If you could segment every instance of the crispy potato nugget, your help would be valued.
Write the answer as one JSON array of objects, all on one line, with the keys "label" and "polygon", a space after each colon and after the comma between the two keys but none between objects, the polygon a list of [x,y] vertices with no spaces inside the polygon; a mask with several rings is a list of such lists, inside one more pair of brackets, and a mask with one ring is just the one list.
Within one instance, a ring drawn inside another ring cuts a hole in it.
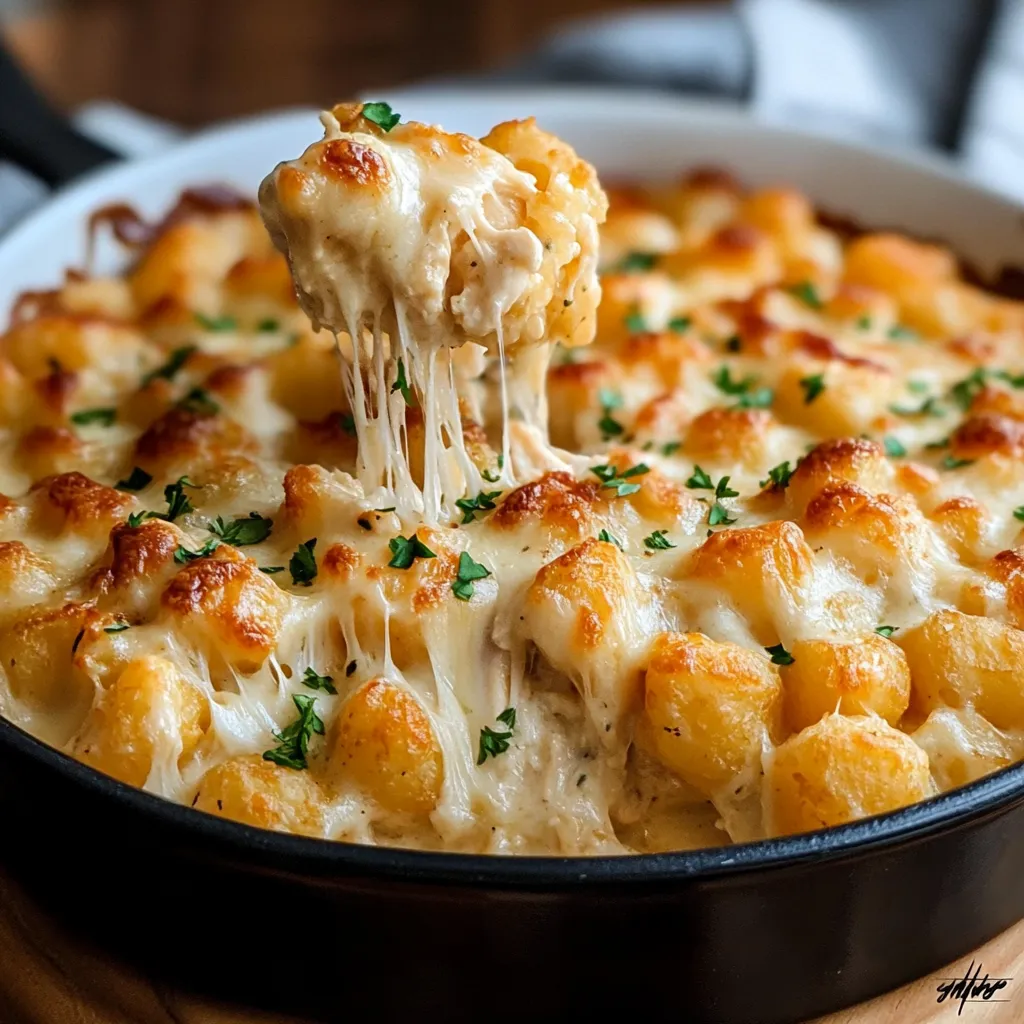
[{"label": "crispy potato nugget", "polygon": [[910,737],[876,717],[829,714],[783,743],[767,762],[764,782],[768,809],[767,832],[775,836],[818,830],[897,809],[927,798],[932,792],[928,756]]},{"label": "crispy potato nugget", "polygon": [[668,633],[656,638],[646,675],[645,708],[656,757],[708,797],[759,765],[761,755],[778,731],[781,690],[778,676],[764,656],[731,643],[718,643],[699,633],[682,634]]},{"label": "crispy potato nugget", "polygon": [[346,701],[331,732],[326,772],[334,783],[351,782],[367,793],[386,811],[400,814],[423,815],[433,810],[439,800],[443,776],[442,754],[428,718],[418,700],[407,690],[380,678],[369,682]]},{"label": "crispy potato nugget", "polygon": [[783,686],[786,726],[792,731],[798,731],[817,722],[827,714],[837,710],[847,715],[876,714],[893,726],[898,723],[909,703],[911,682],[906,658],[897,644],[875,633],[870,633],[851,641],[815,640],[794,642],[789,649],[793,662],[780,668]]}]

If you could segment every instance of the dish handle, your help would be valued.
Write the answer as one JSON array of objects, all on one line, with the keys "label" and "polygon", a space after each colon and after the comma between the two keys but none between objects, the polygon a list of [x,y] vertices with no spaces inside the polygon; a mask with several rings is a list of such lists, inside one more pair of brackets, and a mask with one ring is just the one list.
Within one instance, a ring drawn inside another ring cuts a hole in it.
[{"label": "dish handle", "polygon": [[30,172],[50,187],[57,187],[117,158],[117,154],[79,132],[47,102],[11,54],[0,43],[0,160],[7,160]]}]

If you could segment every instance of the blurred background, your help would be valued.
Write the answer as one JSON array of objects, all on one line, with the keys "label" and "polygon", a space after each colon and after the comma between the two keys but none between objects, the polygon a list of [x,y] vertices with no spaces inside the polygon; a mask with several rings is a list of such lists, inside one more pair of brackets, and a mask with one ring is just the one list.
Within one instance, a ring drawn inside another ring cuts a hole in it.
[{"label": "blurred background", "polygon": [[[145,132],[130,140],[117,121],[89,110],[91,101],[112,101],[178,131],[266,109],[294,105],[322,105],[412,82],[531,82],[627,85],[712,97],[747,106],[762,119],[869,142],[944,150],[980,181],[1024,200],[1024,0],[650,0],[642,5],[619,0],[37,0],[0,0],[0,35],[49,99],[65,111],[79,114],[78,125],[122,153],[146,152]],[[0,218],[3,212],[3,177],[0,173]]]},{"label": "blurred background", "polygon": [[145,111],[189,126],[277,106],[330,102],[356,92],[440,75],[493,69],[532,47],[552,28],[582,15],[624,7],[621,0],[254,0],[0,0],[0,21],[7,40],[51,99],[69,109],[94,98],[119,99]]}]

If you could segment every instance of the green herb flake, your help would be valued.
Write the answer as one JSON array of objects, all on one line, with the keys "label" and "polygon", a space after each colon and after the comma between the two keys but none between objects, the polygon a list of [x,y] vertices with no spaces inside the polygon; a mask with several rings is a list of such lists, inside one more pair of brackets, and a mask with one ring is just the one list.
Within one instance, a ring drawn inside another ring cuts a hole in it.
[{"label": "green herb flake", "polygon": [[736,396],[744,394],[749,391],[752,385],[756,383],[757,378],[749,375],[741,380],[733,380],[728,366],[723,365],[711,378],[716,387],[725,394]]},{"label": "green herb flake", "polygon": [[332,695],[337,695],[337,690],[334,685],[332,676],[328,675],[320,675],[311,667],[307,667],[301,680],[304,685],[313,690],[320,690]]},{"label": "green herb flake", "polygon": [[208,391],[200,387],[193,387],[177,404],[178,408],[203,416],[215,416],[220,410],[220,405],[212,399]]},{"label": "green herb flake", "polygon": [[775,488],[781,490],[787,488],[794,470],[790,468],[790,461],[785,461],[769,469],[767,478],[763,480],[759,481],[759,486],[763,488],[770,483]]},{"label": "green herb flake", "polygon": [[435,558],[436,554],[432,551],[419,539],[415,532],[411,537],[398,536],[389,541],[389,547],[392,553],[392,559],[387,563],[389,567],[405,570],[410,568],[417,557],[426,559]]},{"label": "green herb flake", "polygon": [[976,460],[970,459],[964,459],[956,458],[951,455],[947,455],[940,463],[940,468],[944,470],[956,470],[971,465]]},{"label": "green herb flake", "polygon": [[935,395],[927,397],[919,407],[913,407],[890,405],[889,410],[897,415],[905,417],[917,417],[922,416],[940,418],[946,415],[946,411],[941,405]]},{"label": "green herb flake", "polygon": [[406,376],[406,372],[403,359],[399,358],[397,361],[397,369],[396,378],[390,389],[391,394],[400,391],[405,402],[408,407],[415,407],[416,403]]},{"label": "green herb flake", "polygon": [[692,489],[714,489],[714,484],[711,478],[700,466],[695,464],[693,474],[689,477],[685,483],[686,487]]},{"label": "green herb flake", "polygon": [[775,396],[773,388],[767,387],[763,387],[745,393],[740,396],[735,408],[739,409],[758,408],[768,408],[772,405]]},{"label": "green herb flake", "polygon": [[771,663],[782,666],[794,664],[795,658],[785,649],[784,644],[780,643],[773,646],[764,648],[765,652],[770,655]]},{"label": "green herb flake", "polygon": [[607,464],[591,467],[591,472],[595,474],[601,482],[601,487],[615,490],[617,496],[621,497],[630,495],[639,491],[642,484],[632,483],[629,479],[650,472],[649,467],[643,463],[639,463],[620,473],[614,466]]},{"label": "green herb flake", "polygon": [[147,512],[138,512],[136,513],[131,513],[127,518],[127,525],[133,529],[138,528],[147,517]]},{"label": "green herb flake", "polygon": [[237,547],[256,544],[266,540],[273,528],[273,520],[262,516],[255,512],[250,512],[248,517],[235,519],[227,523],[223,518],[219,516],[207,526],[209,531],[226,543]]},{"label": "green herb flake", "polygon": [[224,332],[237,330],[238,326],[237,320],[233,316],[227,315],[212,317],[197,312],[194,314],[196,322],[207,331],[214,332]]},{"label": "green herb flake", "polygon": [[166,362],[160,366],[144,375],[141,381],[142,386],[146,386],[156,379],[163,379],[171,381],[183,367],[193,353],[197,351],[197,346],[189,345],[174,349]]},{"label": "green herb flake", "polygon": [[800,379],[799,384],[804,390],[804,404],[810,404],[818,398],[825,389],[824,374],[817,374]]},{"label": "green herb flake", "polygon": [[621,550],[624,550],[623,546],[620,540],[617,538],[606,529],[602,529],[598,535],[598,540],[607,543],[613,544]]},{"label": "green herb flake", "polygon": [[1013,512],[1013,517],[1020,521],[1024,521],[1024,505],[1017,507]]},{"label": "green herb flake", "polygon": [[478,758],[476,764],[481,765],[490,757],[495,758],[508,750],[515,726],[516,720],[516,709],[510,706],[497,716],[496,721],[507,727],[507,731],[496,731],[486,726],[482,728],[480,734]]},{"label": "green herb flake", "polygon": [[899,630],[899,626],[883,625],[882,626],[876,627],[874,631],[878,634],[886,638],[891,638],[894,633]]},{"label": "green herb flake", "polygon": [[289,568],[294,585],[310,586],[319,572],[314,554],[317,538],[313,538],[305,542],[299,544],[289,561]]},{"label": "green herb flake", "polygon": [[633,310],[626,315],[624,319],[624,323],[628,331],[632,334],[643,333],[648,331],[648,327],[644,317],[638,310]]},{"label": "green herb flake", "polygon": [[887,456],[896,458],[905,457],[908,453],[906,448],[895,436],[886,435],[883,439],[884,450]]},{"label": "green herb flake", "polygon": [[735,518],[729,516],[728,509],[717,500],[709,510],[708,522],[709,526],[726,525],[730,525],[736,522]]},{"label": "green herb flake", "polygon": [[681,441],[676,440],[662,444],[660,450],[661,454],[666,457],[672,456],[683,446]]},{"label": "green herb flake", "polygon": [[271,333],[280,330],[280,323],[276,319],[268,318],[260,321],[256,327],[257,332],[262,333]]},{"label": "green herb flake", "polygon": [[130,628],[130,623],[123,621],[119,621],[109,626],[104,627],[104,632],[108,634],[114,634],[122,632]]},{"label": "green herb flake", "polygon": [[263,759],[291,769],[303,770],[308,768],[308,747],[313,734],[324,735],[325,731],[324,723],[316,711],[316,696],[295,693],[292,697],[299,716],[296,720],[279,733],[275,732],[274,737],[278,742],[278,746],[263,753]]},{"label": "green herb flake", "polygon": [[984,367],[977,367],[971,374],[957,382],[950,388],[949,396],[962,411],[968,411],[975,398],[985,387],[987,372]]},{"label": "green herb flake", "polygon": [[388,102],[376,101],[363,104],[361,113],[363,117],[375,124],[386,133],[391,131],[394,127],[400,123],[400,114],[393,111]]},{"label": "green herb flake", "polygon": [[602,435],[602,440],[607,441],[612,437],[624,434],[624,427],[611,414],[613,410],[623,407],[622,395],[610,388],[600,388],[598,396],[602,411],[602,418],[597,422]]},{"label": "green herb flake", "polygon": [[643,540],[644,545],[650,550],[667,550],[677,547],[667,539],[666,531],[660,530],[655,530]]},{"label": "green herb flake", "polygon": [[492,574],[487,568],[473,559],[466,551],[460,553],[456,580],[452,583],[452,589],[455,595],[459,600],[468,601],[473,597],[474,591],[473,585],[475,581],[488,577]]},{"label": "green herb flake", "polygon": [[127,478],[120,481],[115,485],[117,489],[130,492],[136,492],[146,488],[152,481],[154,477],[136,465]]},{"label": "green herb flake", "polygon": [[789,289],[791,294],[807,306],[816,310],[820,310],[824,308],[824,304],[814,284],[808,281],[804,281],[794,286]]},{"label": "green herb flake", "polygon": [[685,316],[677,316],[670,318],[667,324],[668,329],[674,333],[683,333],[692,326],[692,318]]},{"label": "green herb flake", "polygon": [[887,332],[887,336],[892,340],[900,341],[911,340],[917,340],[917,333],[911,329],[900,324],[894,324]]},{"label": "green herb flake", "polygon": [[285,567],[283,566],[260,566],[258,570],[268,575],[273,575],[284,571]]},{"label": "green herb flake", "polygon": [[193,560],[208,557],[214,552],[219,545],[219,540],[212,538],[204,543],[201,548],[196,551],[189,550],[182,545],[177,546],[174,556],[174,561],[179,564],[185,564]]},{"label": "green herb flake", "polygon": [[856,328],[863,331],[871,330],[872,322],[871,316],[864,315],[859,317],[855,323]]},{"label": "green herb flake", "polygon": [[656,254],[640,252],[631,252],[620,261],[616,268],[618,272],[627,273],[648,272],[654,269],[658,259]]},{"label": "green herb flake", "polygon": [[70,419],[72,423],[79,426],[95,425],[110,427],[115,423],[117,414],[116,408],[110,407],[104,407],[78,411],[71,415]]},{"label": "green herb flake", "polygon": [[199,487],[192,482],[186,476],[182,476],[175,483],[166,485],[164,491],[165,500],[168,505],[168,511],[162,514],[154,513],[147,513],[148,517],[163,519],[171,523],[181,516],[194,511],[194,507],[184,491],[185,487],[194,489]]}]

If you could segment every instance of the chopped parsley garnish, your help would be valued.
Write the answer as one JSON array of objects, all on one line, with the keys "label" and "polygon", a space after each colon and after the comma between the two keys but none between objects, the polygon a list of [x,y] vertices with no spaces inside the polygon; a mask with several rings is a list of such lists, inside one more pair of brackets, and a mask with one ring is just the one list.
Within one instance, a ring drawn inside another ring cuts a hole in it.
[{"label": "chopped parsley garnish", "polygon": [[466,551],[460,553],[456,580],[452,584],[453,593],[459,600],[468,601],[474,596],[474,582],[491,575],[491,571],[473,559]]},{"label": "chopped parsley garnish", "polygon": [[752,408],[767,408],[771,406],[774,400],[774,390],[769,387],[762,387],[745,393],[739,396],[738,402],[735,408],[743,409]]},{"label": "chopped parsley garnish", "polygon": [[262,516],[255,512],[250,512],[248,518],[237,518],[230,522],[225,522],[223,518],[219,516],[215,520],[208,524],[208,530],[223,541],[236,547],[255,544],[262,542],[270,535],[273,525],[273,520]]},{"label": "chopped parsley garnish", "polygon": [[140,491],[149,485],[153,479],[151,475],[136,465],[126,479],[120,481],[114,486],[120,490],[135,492]]},{"label": "chopped parsley garnish", "polygon": [[396,378],[390,389],[391,395],[400,390],[407,407],[415,407],[416,403],[406,376],[406,372],[403,359],[399,358],[397,361],[397,369]]},{"label": "chopped parsley garnish", "polygon": [[481,476],[488,482],[494,483],[498,481],[504,465],[504,455],[500,453],[497,457],[497,473],[493,473],[487,470],[482,471]]},{"label": "chopped parsley garnish", "polygon": [[494,499],[501,495],[501,490],[491,492],[481,492],[474,498],[461,498],[456,500],[455,504],[463,513],[462,525],[473,522],[477,514],[495,509],[496,505]]},{"label": "chopped parsley garnish", "polygon": [[680,449],[682,442],[680,441],[672,441],[662,444],[660,450],[662,455],[667,457],[673,455]]},{"label": "chopped parsley garnish", "polygon": [[709,526],[726,525],[730,525],[736,522],[736,518],[728,516],[728,510],[717,500],[712,506],[709,512],[708,522]]},{"label": "chopped parsley garnish", "polygon": [[415,532],[411,537],[398,536],[389,541],[389,547],[392,553],[392,557],[388,564],[389,567],[404,570],[410,568],[417,557],[426,559],[435,558],[436,554],[432,551],[419,539]]},{"label": "chopped parsley garnish", "polygon": [[168,505],[168,512],[163,514],[147,513],[147,517],[164,519],[169,522],[175,521],[178,517],[194,511],[194,507],[184,491],[184,487],[195,488],[199,486],[192,483],[187,476],[182,476],[175,483],[167,485],[164,490],[165,499]]},{"label": "chopped parsley garnish", "polygon": [[237,321],[232,315],[224,315],[217,317],[209,317],[199,312],[195,312],[195,319],[205,330],[213,332],[223,332],[236,330],[238,326]]},{"label": "chopped parsley garnish", "polygon": [[332,676],[328,675],[320,675],[311,667],[307,667],[301,680],[302,684],[313,690],[321,690],[329,694],[336,695],[337,691],[334,685]]},{"label": "chopped parsley garnish", "polygon": [[965,467],[971,465],[976,460],[970,459],[964,459],[956,458],[951,455],[946,455],[940,464],[940,468],[946,470],[953,470]]},{"label": "chopped parsley garnish", "polygon": [[787,460],[769,469],[767,479],[759,481],[759,486],[763,488],[770,483],[775,487],[779,489],[785,489],[788,485],[794,470],[790,468],[790,462]]},{"label": "chopped parsley garnish", "polygon": [[220,410],[219,404],[211,398],[209,392],[200,387],[194,387],[177,403],[178,407],[198,415],[207,416],[216,415]]},{"label": "chopped parsley garnish", "polygon": [[908,453],[906,447],[896,438],[887,434],[883,439],[884,448],[887,456],[898,458],[906,456]]},{"label": "chopped parsley garnish", "polygon": [[607,440],[624,432],[623,425],[613,418],[611,414],[613,410],[622,407],[623,403],[622,395],[612,389],[602,387],[599,392],[599,400],[602,410],[602,417],[598,422],[598,426],[602,434],[602,440]]},{"label": "chopped parsley garnish", "polygon": [[602,529],[598,535],[598,540],[606,543],[610,543],[622,550],[624,550],[623,546],[620,540],[617,538],[606,529]]},{"label": "chopped parsley garnish", "polygon": [[650,471],[648,466],[642,462],[625,470],[620,473],[615,466],[607,464],[591,467],[591,472],[595,474],[601,482],[602,488],[609,488],[614,490],[619,497],[627,496],[640,490],[641,484],[631,482],[630,478],[645,474]]},{"label": "chopped parsley garnish", "polygon": [[728,366],[724,365],[712,376],[712,381],[719,390],[726,394],[735,396],[747,393],[752,385],[756,383],[757,378],[749,375],[741,380],[733,380]]},{"label": "chopped parsley garnish", "polygon": [[1024,521],[1024,505],[1017,507],[1013,512],[1013,517],[1020,521]]},{"label": "chopped parsley garnish", "polygon": [[182,368],[189,358],[198,348],[194,345],[176,348],[164,364],[144,375],[141,381],[143,387],[157,379],[172,380]]},{"label": "chopped parsley garnish", "polygon": [[122,620],[110,625],[111,626],[104,627],[104,632],[108,634],[114,634],[122,632],[130,628],[130,623]]},{"label": "chopped parsley garnish", "polygon": [[917,335],[915,331],[900,324],[894,324],[887,332],[888,337],[893,340],[909,340],[916,339]]},{"label": "chopped parsley garnish", "polygon": [[643,315],[637,310],[633,310],[626,315],[624,319],[624,323],[628,331],[632,334],[646,332],[648,329],[646,321]]},{"label": "chopped parsley garnish", "polygon": [[317,538],[313,538],[305,542],[299,544],[289,561],[289,568],[294,585],[311,586],[314,579],[318,573],[317,563],[313,552],[317,542]]},{"label": "chopped parsley garnish", "polygon": [[899,628],[898,626],[883,625],[875,628],[876,633],[886,638],[891,638],[892,636]]},{"label": "chopped parsley garnish", "polygon": [[477,765],[482,765],[489,756],[494,758],[508,750],[515,726],[516,718],[516,708],[510,707],[497,716],[496,721],[507,727],[507,731],[497,732],[486,726],[481,729]]},{"label": "chopped parsley garnish", "polygon": [[356,429],[354,417],[351,413],[339,413],[337,422],[342,431],[351,436],[355,436],[357,432]]},{"label": "chopped parsley garnish", "polygon": [[283,566],[260,566],[259,571],[269,575],[277,574],[284,571],[285,567]]},{"label": "chopped parsley garnish", "polygon": [[695,464],[693,473],[684,485],[691,489],[714,489],[714,484],[711,478],[700,466]]},{"label": "chopped parsley garnish", "polygon": [[345,671],[346,677],[350,677],[354,674],[357,669],[357,660],[351,660],[347,665]]},{"label": "chopped parsley garnish", "polygon": [[809,281],[805,281],[793,286],[789,289],[792,295],[809,307],[816,310],[820,310],[825,306],[818,293],[816,286]]},{"label": "chopped parsley garnish", "polygon": [[276,319],[268,318],[260,321],[257,325],[256,330],[261,333],[269,333],[278,331],[280,328],[280,323]]},{"label": "chopped parsley garnish", "polygon": [[993,376],[1009,384],[1015,389],[1019,389],[1024,388],[1024,374],[1015,375],[1004,370],[997,370]]},{"label": "chopped parsley garnish", "polygon": [[301,770],[308,768],[307,756],[309,743],[313,734],[324,735],[325,731],[324,722],[316,712],[316,696],[295,693],[292,698],[300,716],[291,724],[279,733],[275,732],[274,737],[278,742],[278,746],[263,753],[263,759],[285,767]]},{"label": "chopped parsley garnish", "polygon": [[393,129],[400,121],[400,114],[393,111],[388,103],[380,101],[363,104],[361,113],[363,117],[380,127],[386,133]]},{"label": "chopped parsley garnish", "polygon": [[650,550],[666,550],[677,547],[676,545],[667,540],[666,531],[660,530],[655,530],[643,540],[644,545]]},{"label": "chopped parsley garnish", "polygon": [[860,330],[869,330],[873,324],[870,316],[864,315],[857,319],[855,326]]},{"label": "chopped parsley garnish", "polygon": [[692,325],[692,321],[690,317],[684,316],[677,316],[669,319],[667,326],[669,330],[675,333],[683,333]]},{"label": "chopped parsley garnish", "polygon": [[962,411],[968,411],[974,399],[985,388],[985,382],[988,372],[984,367],[977,367],[970,375],[954,384],[950,389],[949,395]]},{"label": "chopped parsley garnish", "polygon": [[640,252],[631,252],[621,260],[616,269],[620,272],[628,273],[635,272],[647,272],[653,269],[656,264],[658,257],[656,254]]},{"label": "chopped parsley garnish", "polygon": [[923,447],[930,450],[943,449],[949,446],[951,437],[947,436],[928,443]]},{"label": "chopped parsley garnish", "polygon": [[909,380],[906,385],[908,390],[916,394],[925,394],[929,389],[929,385],[927,381],[919,380]]},{"label": "chopped parsley garnish", "polygon": [[213,537],[205,542],[199,550],[193,551],[188,549],[182,545],[177,546],[174,556],[174,561],[180,564],[184,564],[193,560],[208,557],[214,552],[221,542]]},{"label": "chopped parsley garnish", "polygon": [[825,389],[824,374],[817,374],[800,379],[799,384],[804,390],[804,404],[811,404]]},{"label": "chopped parsley garnish", "polygon": [[945,416],[946,410],[940,405],[937,397],[933,395],[925,399],[919,407],[912,407],[893,405],[889,406],[890,411],[897,415],[906,417],[927,416],[939,418]]},{"label": "chopped parsley garnish", "polygon": [[787,651],[782,643],[773,646],[764,648],[764,649],[770,656],[772,664],[783,666],[793,664],[795,660],[793,656]]},{"label": "chopped parsley garnish", "polygon": [[78,411],[70,416],[71,423],[81,426],[96,424],[101,426],[108,427],[114,424],[117,414],[116,407],[104,407]]},{"label": "chopped parsley garnish", "polygon": [[128,526],[133,529],[138,528],[148,516],[148,514],[144,512],[130,513],[126,521]]}]

